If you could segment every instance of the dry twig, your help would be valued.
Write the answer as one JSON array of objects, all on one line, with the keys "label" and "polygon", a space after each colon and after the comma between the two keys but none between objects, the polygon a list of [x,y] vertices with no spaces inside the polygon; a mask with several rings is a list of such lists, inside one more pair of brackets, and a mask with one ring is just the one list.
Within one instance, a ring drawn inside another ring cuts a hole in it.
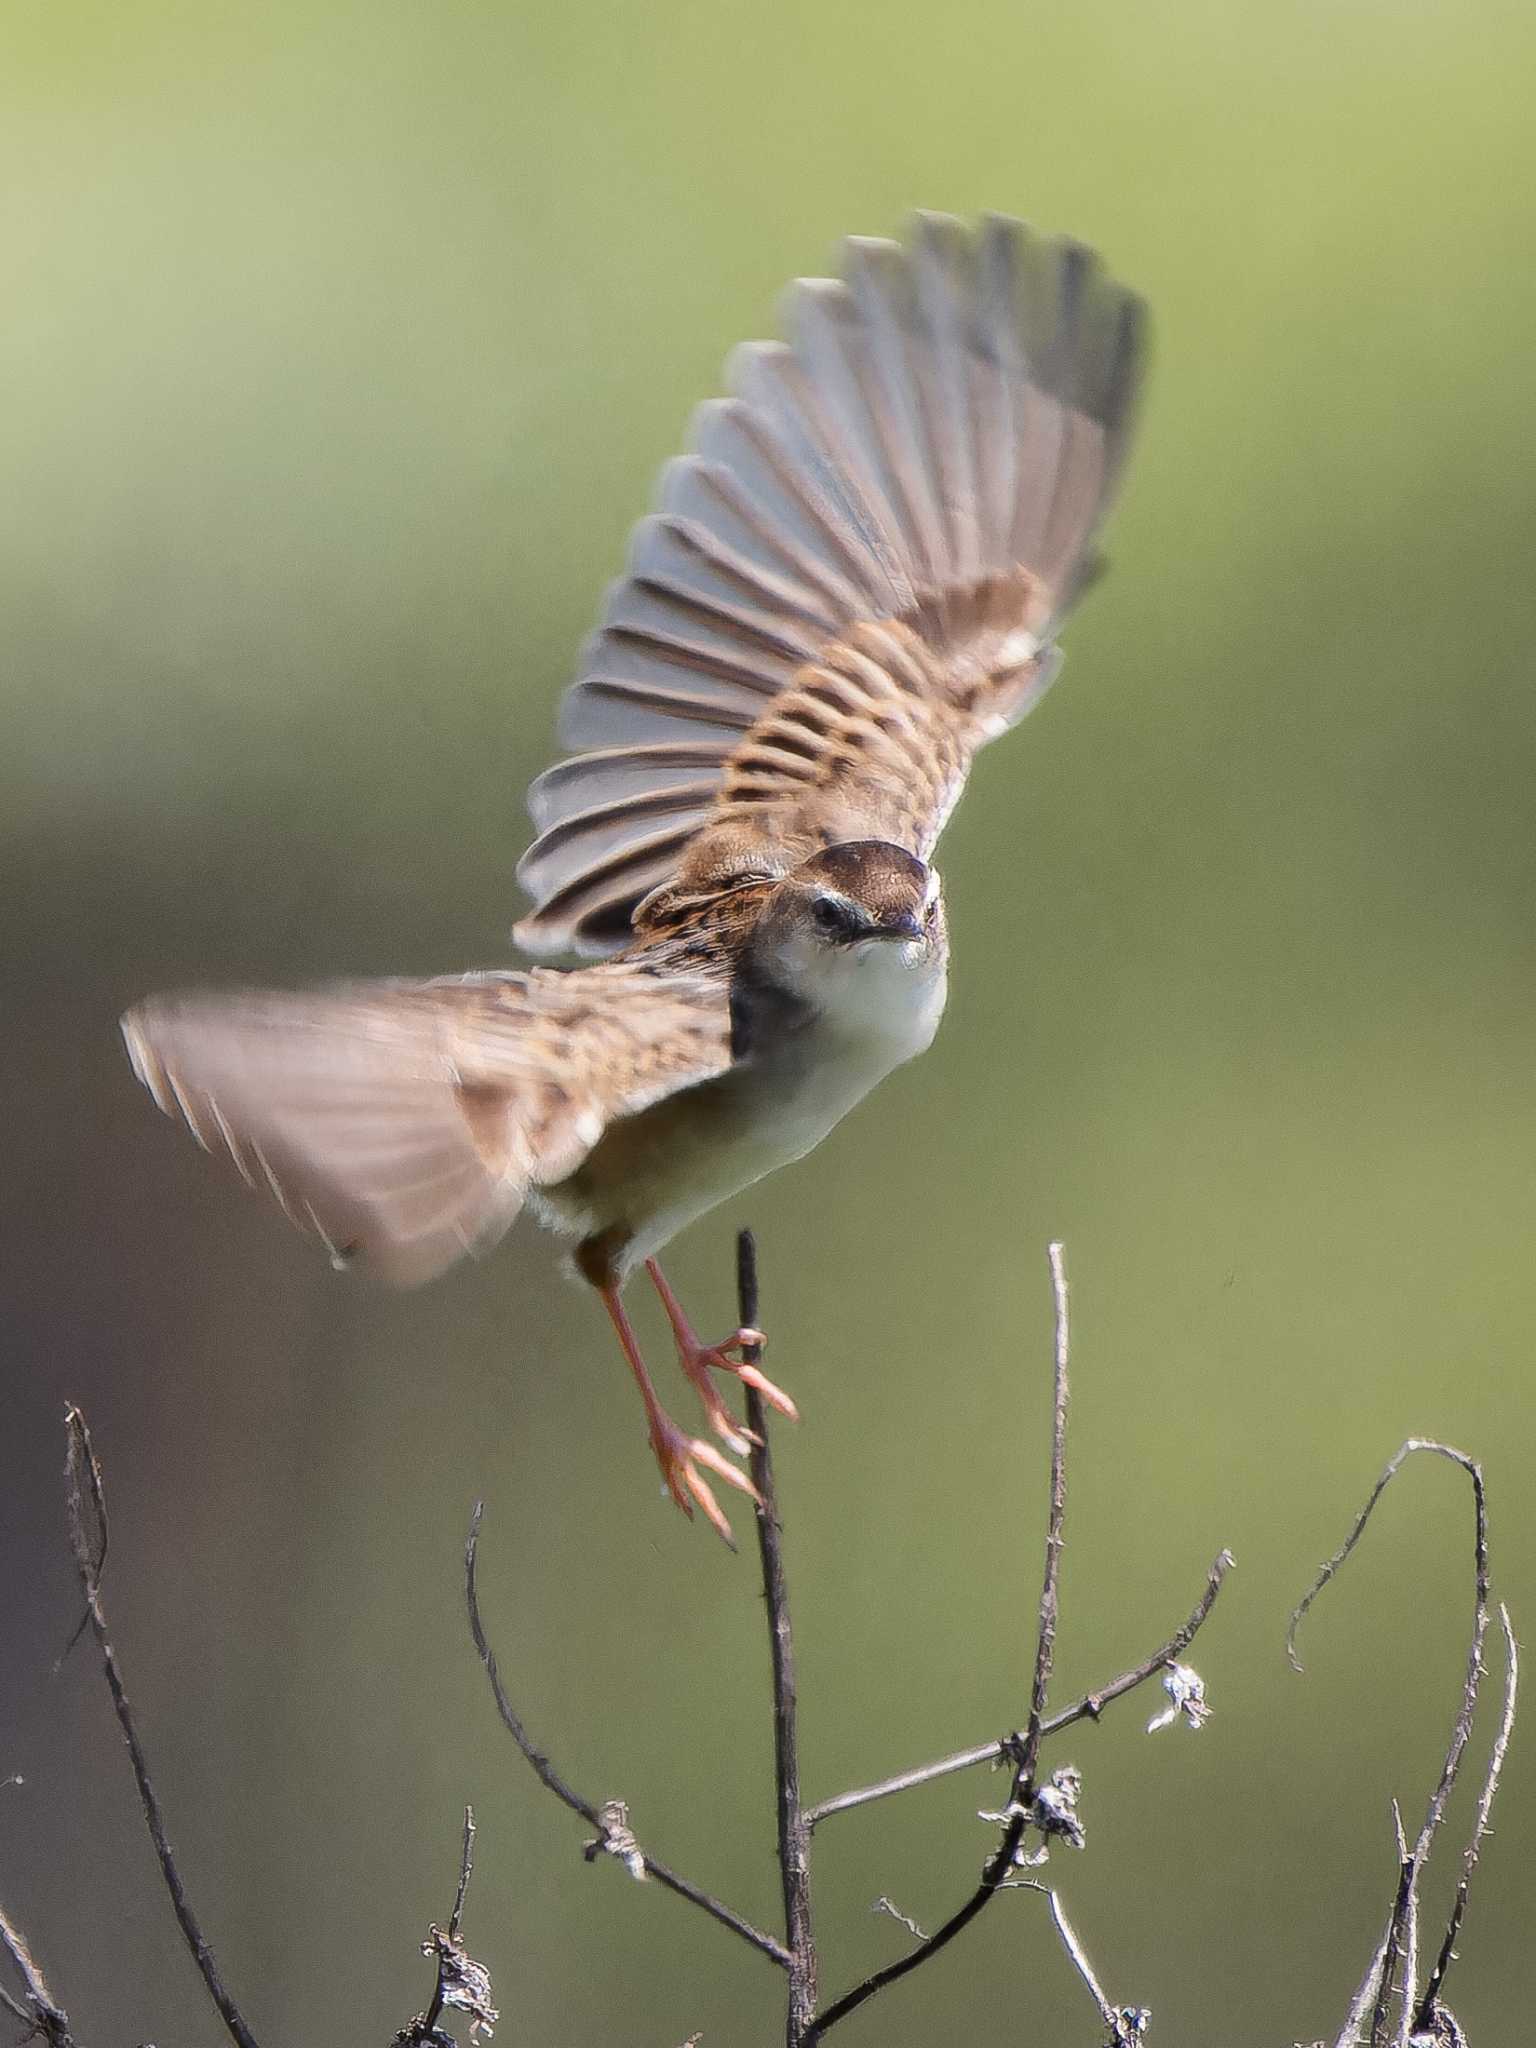
[{"label": "dry twig", "polygon": [[66,1410],[67,1459],[66,1486],[69,1533],[86,1602],[88,1620],[96,1640],[112,1702],[130,1757],[144,1816],[178,1925],[224,2027],[238,2048],[257,2048],[255,2038],[222,1980],[214,1956],[192,1906],[169,1843],[164,1820],[106,1622],[100,1595],[99,1563],[107,1553],[108,1527],[102,1474],[83,1415],[72,1403]]},{"label": "dry twig", "polygon": [[[797,1736],[797,1692],[792,1630],[766,1404],[756,1386],[746,1383],[747,1424],[754,1439],[749,1468],[759,1497],[754,1511],[770,1645],[778,1854],[783,1892],[788,1969],[787,2038],[792,2048],[808,2037],[816,2008],[818,1971],[811,1910],[809,1854],[810,1826],[801,1804]],[[737,1283],[739,1326],[756,1330],[760,1307],[755,1241],[750,1230],[743,1229],[737,1239]],[[758,1364],[760,1347],[750,1345],[743,1354],[746,1363]]]},{"label": "dry twig", "polygon": [[[1043,1741],[1084,1720],[1098,1721],[1109,1704],[1135,1690],[1175,1663],[1206,1621],[1235,1559],[1223,1548],[1208,1569],[1206,1585],[1186,1621],[1162,1647],[1105,1686],[1076,1700],[1071,1706],[1044,1720],[1041,1731]],[[994,1741],[952,1753],[930,1763],[830,1798],[807,1809],[806,1820],[812,1828],[829,1818],[981,1764],[995,1765],[1018,1753],[1024,1736],[1017,1732]]]}]

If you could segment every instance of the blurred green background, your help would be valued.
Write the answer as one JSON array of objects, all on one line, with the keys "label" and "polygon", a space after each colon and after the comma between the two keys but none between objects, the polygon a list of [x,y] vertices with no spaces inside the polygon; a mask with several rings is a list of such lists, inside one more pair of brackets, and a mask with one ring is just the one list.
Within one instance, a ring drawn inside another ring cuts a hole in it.
[{"label": "blurred green background", "polygon": [[[729,1322],[732,1231],[759,1230],[774,1367],[806,1415],[780,1442],[813,1797],[1016,1724],[1025,1706],[1049,1412],[1046,1238],[1066,1238],[1077,1307],[1075,1439],[1058,1698],[1109,1677],[1181,1618],[1222,1542],[1241,1566],[1197,1654],[1218,1711],[1205,1733],[1144,1735],[1145,1698],[1055,1751],[1085,1767],[1089,1852],[1052,1865],[1111,1995],[1152,2006],[1158,2042],[1303,2041],[1337,2026],[1389,1899],[1391,1795],[1421,1812],[1458,1687],[1468,1609],[1468,1507],[1450,1470],[1416,1470],[1313,1625],[1306,1680],[1283,1667],[1283,1620],[1386,1456],[1410,1430],[1447,1435],[1488,1460],[1499,1586],[1536,1625],[1529,1362],[1536,1330],[1536,1019],[1531,378],[1535,16],[1479,0],[1255,6],[788,3],[9,4],[0,27],[0,474],[5,1167],[0,1773],[0,1884],[88,2041],[209,2042],[215,2031],[161,1896],[99,1677],[85,1651],[49,1676],[77,1612],[58,1499],[63,1398],[83,1402],[109,1467],[112,1617],[192,1890],[263,2042],[384,2041],[427,1996],[417,1939],[450,1906],[462,1801],[481,1819],[470,1945],[493,1966],[509,2043],[755,2046],[780,2038],[776,1973],[670,1898],[579,1860],[580,1828],[537,1787],[497,1726],[460,1617],[460,1553],[471,1500],[486,1495],[485,1605],[518,1699],[582,1787],[627,1796],[643,1840],[765,1921],[774,1915],[765,1658],[754,1569],[665,1507],[604,1321],[526,1225],[492,1262],[403,1300],[345,1282],[154,1115],[119,1055],[116,1012],[153,987],[450,970],[506,960],[525,780],[549,758],[554,701],[656,471],[735,340],[767,330],[782,280],[826,267],[841,233],[892,231],[911,206],[1012,210],[1095,243],[1154,303],[1158,360],[1107,582],[1071,629],[1067,677],[1016,740],[987,754],[944,848],[957,969],[941,1041],[800,1168],[691,1232],[673,1272],[706,1329]],[[1000,1784],[983,1773],[827,1826],[815,1870],[829,1989],[901,1951],[877,1894],[931,1926],[975,1879]],[[836,2038],[1095,2043],[1099,2023],[1024,1893]],[[1536,1721],[1518,1739],[1452,1997],[1475,2042],[1516,2040],[1530,2023]]]}]

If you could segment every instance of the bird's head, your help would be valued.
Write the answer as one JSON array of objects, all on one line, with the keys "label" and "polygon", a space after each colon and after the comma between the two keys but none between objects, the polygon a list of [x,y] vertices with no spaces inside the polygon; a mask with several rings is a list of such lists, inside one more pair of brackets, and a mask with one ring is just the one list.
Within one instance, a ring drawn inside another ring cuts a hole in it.
[{"label": "bird's head", "polygon": [[753,947],[771,975],[822,1014],[861,1029],[907,1031],[916,1009],[927,1007],[935,987],[942,988],[946,942],[939,876],[927,863],[889,841],[867,840],[838,843],[807,858],[776,885],[758,923]]}]

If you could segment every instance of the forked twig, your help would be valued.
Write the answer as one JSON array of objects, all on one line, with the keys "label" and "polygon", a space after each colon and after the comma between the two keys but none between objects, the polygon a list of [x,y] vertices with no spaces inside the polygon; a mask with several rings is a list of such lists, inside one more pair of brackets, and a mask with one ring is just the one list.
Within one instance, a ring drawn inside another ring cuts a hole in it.
[{"label": "forked twig", "polygon": [[[1235,1559],[1224,1548],[1212,1562],[1202,1594],[1184,1623],[1157,1651],[1107,1684],[1044,1720],[1041,1731],[1042,1741],[1083,1720],[1098,1721],[1109,1704],[1138,1688],[1177,1661],[1206,1621]],[[806,1820],[812,1828],[833,1815],[854,1809],[981,1764],[994,1765],[1018,1753],[1024,1735],[1018,1733],[950,1754],[933,1762],[830,1798],[807,1809]]]},{"label": "forked twig", "polygon": [[489,1683],[500,1719],[541,1782],[564,1804],[597,1830],[597,1847],[612,1849],[667,1889],[690,1901],[786,1970],[791,1959],[784,1945],[752,1924],[741,1915],[640,1848],[624,1827],[624,1842],[619,1842],[613,1803],[602,1807],[575,1791],[533,1741],[505,1689],[495,1654],[487,1637],[479,1605],[477,1573],[479,1533],[484,1511],[484,1501],[475,1504],[465,1550],[465,1594],[472,1638]]},{"label": "forked twig", "polygon": [[95,1635],[115,1713],[127,1746],[144,1816],[178,1925],[229,2036],[242,2048],[257,2048],[256,2040],[222,1980],[214,1955],[189,1899],[168,1839],[165,1823],[108,1630],[100,1595],[99,1561],[107,1552],[107,1518],[102,1474],[82,1412],[72,1404],[66,1408],[67,1459],[66,1482],[69,1533],[85,1598],[90,1626]]}]

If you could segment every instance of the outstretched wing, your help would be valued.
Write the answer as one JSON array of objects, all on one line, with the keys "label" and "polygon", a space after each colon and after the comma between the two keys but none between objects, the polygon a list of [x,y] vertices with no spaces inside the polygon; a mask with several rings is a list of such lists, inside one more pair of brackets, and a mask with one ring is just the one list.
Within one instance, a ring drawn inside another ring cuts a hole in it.
[{"label": "outstretched wing", "polygon": [[611,1120],[720,1071],[730,1063],[726,981],[709,973],[659,975],[618,961],[571,973],[491,974],[425,982],[377,982],[306,994],[261,993],[154,998],[128,1014],[122,1027],[135,1070],[164,1111],[181,1116],[206,1149],[227,1151],[249,1184],[269,1192],[293,1222],[318,1234],[339,1262],[361,1256],[397,1285],[431,1279],[465,1252],[487,1250],[512,1222],[530,1186],[554,1184],[576,1169]]},{"label": "outstretched wing", "polygon": [[801,280],[787,294],[784,343],[751,343],[731,360],[731,396],[699,410],[691,454],[670,464],[564,706],[560,735],[573,754],[533,783],[529,804],[540,835],[518,871],[536,906],[516,934],[531,951],[610,950],[630,937],[635,906],[651,890],[756,847],[770,870],[835,840],[883,836],[927,857],[978,749],[1036,703],[1055,673],[1054,630],[1096,566],[1094,543],[1125,455],[1141,355],[1142,307],[1077,244],[1042,240],[1016,221],[988,217],[974,235],[948,217],[923,215],[907,244],[850,240],[842,280]]}]

